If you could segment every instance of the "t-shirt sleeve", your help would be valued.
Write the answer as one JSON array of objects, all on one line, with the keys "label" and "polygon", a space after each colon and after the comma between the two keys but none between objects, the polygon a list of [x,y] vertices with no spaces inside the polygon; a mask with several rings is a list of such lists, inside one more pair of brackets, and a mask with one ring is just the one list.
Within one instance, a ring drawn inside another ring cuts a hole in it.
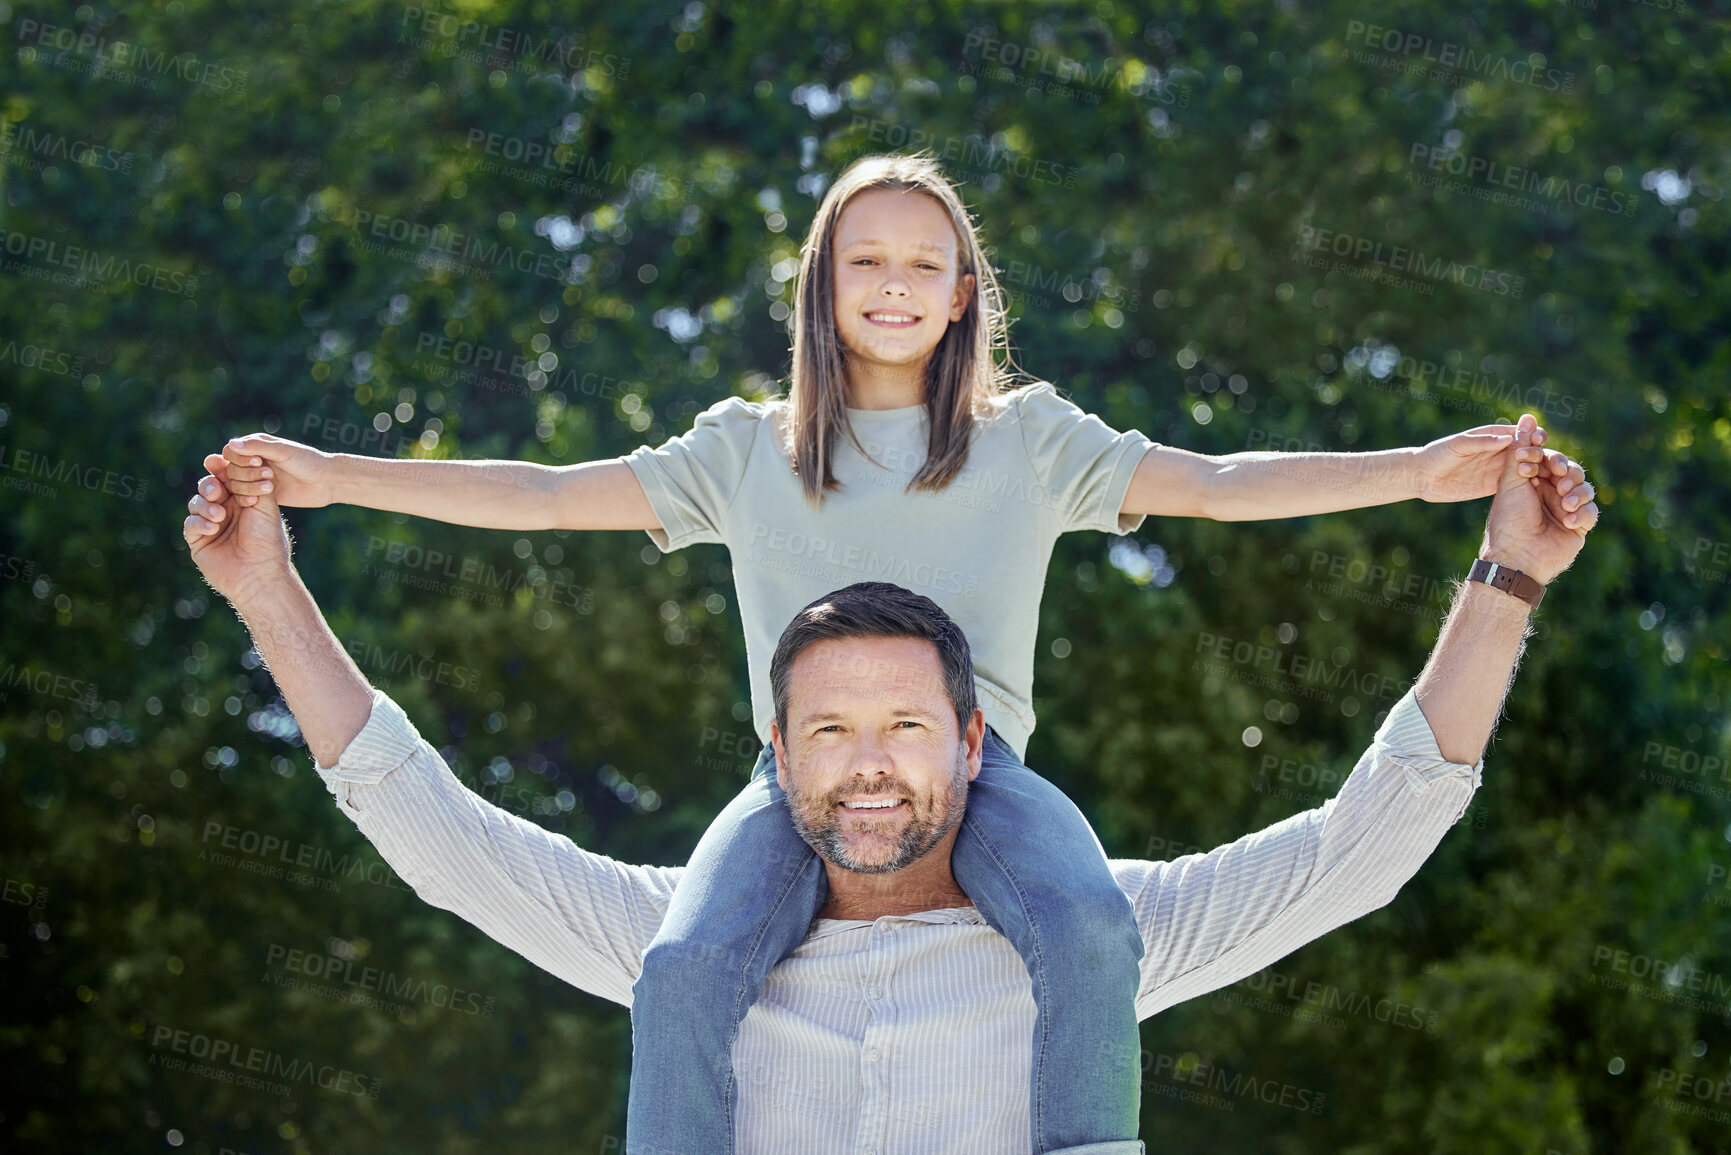
[{"label": "t-shirt sleeve", "polygon": [[726,512],[742,482],[755,439],[766,422],[765,404],[730,396],[699,414],[691,430],[656,447],[642,446],[623,458],[639,481],[662,527],[648,531],[650,537],[664,553],[693,544],[724,541],[723,532]]},{"label": "t-shirt sleeve", "polygon": [[1046,493],[1048,507],[1057,512],[1061,532],[1089,529],[1122,535],[1138,529],[1143,516],[1120,516],[1119,512],[1136,469],[1153,442],[1139,431],[1119,432],[1059,395],[1051,384],[1043,382],[1021,392],[1017,400],[1022,435],[1035,474]]}]

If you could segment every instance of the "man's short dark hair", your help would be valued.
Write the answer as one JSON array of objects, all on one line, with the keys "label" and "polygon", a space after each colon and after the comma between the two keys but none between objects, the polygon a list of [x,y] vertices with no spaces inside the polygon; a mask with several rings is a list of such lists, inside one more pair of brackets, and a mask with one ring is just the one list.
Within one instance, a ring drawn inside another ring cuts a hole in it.
[{"label": "man's short dark hair", "polygon": [[821,597],[804,607],[784,630],[771,661],[770,679],[777,724],[786,735],[791,667],[798,655],[815,642],[861,637],[915,638],[931,642],[937,650],[946,690],[960,727],[965,730],[977,705],[969,643],[959,626],[932,600],[889,582],[859,582]]}]

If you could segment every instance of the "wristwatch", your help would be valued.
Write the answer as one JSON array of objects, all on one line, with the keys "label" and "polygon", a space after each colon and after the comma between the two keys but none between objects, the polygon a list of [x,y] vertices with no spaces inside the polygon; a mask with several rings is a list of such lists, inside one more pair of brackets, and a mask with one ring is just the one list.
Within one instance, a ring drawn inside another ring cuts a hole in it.
[{"label": "wristwatch", "polygon": [[1480,558],[1472,564],[1467,580],[1481,582],[1503,592],[1526,601],[1534,610],[1538,607],[1544,595],[1546,586],[1520,571]]}]

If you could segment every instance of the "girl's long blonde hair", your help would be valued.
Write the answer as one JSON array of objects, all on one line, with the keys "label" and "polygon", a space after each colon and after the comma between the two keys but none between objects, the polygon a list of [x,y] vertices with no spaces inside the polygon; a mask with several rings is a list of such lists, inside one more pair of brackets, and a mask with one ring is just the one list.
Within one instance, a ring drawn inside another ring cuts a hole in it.
[{"label": "girl's long blonde hair", "polygon": [[836,440],[843,432],[865,454],[847,419],[843,347],[834,318],[834,231],[844,209],[858,194],[875,189],[922,192],[947,210],[959,243],[957,279],[971,272],[976,277],[973,297],[961,320],[951,323],[927,362],[924,393],[930,420],[927,458],[908,486],[910,490],[940,490],[949,484],[965,464],[974,422],[991,398],[1012,387],[1013,377],[1003,293],[961,199],[933,156],[923,153],[866,156],[852,163],[825,193],[801,250],[785,437],[790,460],[808,499],[819,504],[827,490],[840,488],[832,470]]}]

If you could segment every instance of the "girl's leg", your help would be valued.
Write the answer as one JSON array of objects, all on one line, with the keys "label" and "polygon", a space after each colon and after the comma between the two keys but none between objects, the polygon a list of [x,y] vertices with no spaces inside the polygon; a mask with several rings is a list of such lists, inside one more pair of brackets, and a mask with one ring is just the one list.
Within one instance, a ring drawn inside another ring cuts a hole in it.
[{"label": "girl's leg", "polygon": [[822,863],[793,829],[776,776],[773,747],[765,746],[746,789],[717,816],[695,849],[660,928],[644,955],[642,972],[633,988],[633,1051],[627,1125],[627,1155],[666,1155],[733,1151],[736,1100],[730,1050],[740,1022],[760,994],[769,971],[806,936],[809,923],[828,896]]},{"label": "girl's leg", "polygon": [[1111,874],[1103,848],[1083,815],[1061,791],[1022,764],[1009,747],[989,728],[982,768],[972,784],[952,860],[954,875],[985,918],[1021,952],[1030,973],[1036,1006],[1031,1095],[1032,1146],[1037,1153],[1090,1144],[1135,1140],[1139,1130],[1140,1063],[1124,1060],[1141,1052],[1135,1005],[1143,943],[1129,900]]}]

